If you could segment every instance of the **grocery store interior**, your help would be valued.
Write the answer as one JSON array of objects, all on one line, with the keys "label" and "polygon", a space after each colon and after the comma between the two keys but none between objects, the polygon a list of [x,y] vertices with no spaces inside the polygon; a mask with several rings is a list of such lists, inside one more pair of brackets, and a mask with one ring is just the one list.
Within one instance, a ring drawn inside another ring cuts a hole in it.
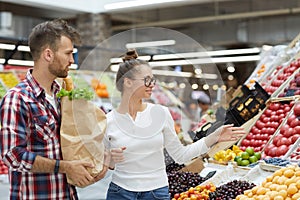
[{"label": "grocery store interior", "polygon": [[[183,200],[208,199],[213,200],[238,199],[266,199],[275,200],[288,199],[292,200],[300,199],[300,146],[300,0],[154,0],[148,1],[139,0],[0,0],[0,99],[10,89],[24,79],[27,71],[33,64],[28,45],[28,36],[34,26],[47,20],[62,18],[78,30],[82,38],[82,45],[75,47],[73,52],[75,63],[70,66],[69,74],[73,79],[75,87],[87,88],[95,92],[93,102],[107,113],[117,106],[120,100],[120,95],[115,86],[115,76],[126,49],[135,48],[140,59],[148,61],[157,80],[151,99],[154,103],[167,106],[173,118],[176,132],[183,145],[188,145],[208,135],[224,124],[233,124],[244,128],[247,134],[235,141],[218,143],[204,155],[184,164],[178,164],[165,152],[165,160],[171,198]],[[105,178],[90,186],[78,189],[80,199],[92,200],[105,199],[106,191],[113,171],[109,170]],[[0,160],[0,200],[9,199],[8,169]],[[209,102],[199,103],[203,99]]]}]

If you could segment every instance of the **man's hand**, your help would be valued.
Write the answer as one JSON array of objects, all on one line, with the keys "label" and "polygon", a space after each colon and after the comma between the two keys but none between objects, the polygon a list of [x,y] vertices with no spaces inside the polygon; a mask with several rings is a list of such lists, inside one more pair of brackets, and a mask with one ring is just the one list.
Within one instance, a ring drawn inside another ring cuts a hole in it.
[{"label": "man's hand", "polygon": [[77,160],[73,161],[61,161],[61,168],[58,172],[65,173],[71,181],[75,184],[73,185],[80,187],[84,187],[91,184],[92,183],[94,183],[94,179],[89,173],[86,168],[92,168],[95,166],[89,162],[85,161],[82,161]]}]

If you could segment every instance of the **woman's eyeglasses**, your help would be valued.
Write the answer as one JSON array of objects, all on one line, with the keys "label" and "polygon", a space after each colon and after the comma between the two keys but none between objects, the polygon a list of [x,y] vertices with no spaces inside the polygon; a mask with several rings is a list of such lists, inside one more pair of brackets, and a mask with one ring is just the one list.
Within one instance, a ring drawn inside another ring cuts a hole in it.
[{"label": "woman's eyeglasses", "polygon": [[142,79],[138,79],[130,78],[133,80],[144,80],[144,84],[146,87],[150,87],[151,84],[155,85],[156,83],[156,78],[154,77],[147,76]]}]

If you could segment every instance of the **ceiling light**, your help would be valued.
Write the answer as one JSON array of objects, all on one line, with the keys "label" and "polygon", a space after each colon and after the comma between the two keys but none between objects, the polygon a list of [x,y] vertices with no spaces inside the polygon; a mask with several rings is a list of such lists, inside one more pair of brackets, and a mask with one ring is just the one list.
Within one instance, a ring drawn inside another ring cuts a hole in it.
[{"label": "ceiling light", "polygon": [[233,66],[228,66],[227,69],[227,71],[231,73],[235,72],[235,67]]},{"label": "ceiling light", "polygon": [[164,46],[175,45],[176,43],[176,41],[174,40],[163,40],[159,41],[153,41],[145,42],[131,43],[127,43],[126,46],[127,49],[134,48],[151,47]]},{"label": "ceiling light", "polygon": [[10,50],[14,50],[15,49],[15,45],[11,44],[6,44],[0,43],[0,49]]},{"label": "ceiling light", "polygon": [[143,6],[151,5],[156,4],[166,3],[171,2],[175,2],[182,1],[184,0],[153,0],[149,1],[141,0],[134,0],[130,1],[125,1],[113,3],[107,4],[104,5],[104,9],[107,10],[114,10],[128,8]]},{"label": "ceiling light", "polygon": [[222,85],[221,88],[222,90],[226,91],[227,88],[226,85]]},{"label": "ceiling light", "polygon": [[206,57],[215,56],[232,55],[247,54],[260,53],[260,48],[255,47],[255,48],[240,49],[228,50],[207,51],[199,52],[178,53],[172,54],[155,55],[153,56],[153,60],[163,60],[170,59],[189,58]]},{"label": "ceiling light", "polygon": [[203,87],[204,90],[208,90],[209,89],[209,85],[208,84],[204,84]]},{"label": "ceiling light", "polygon": [[[111,58],[110,61],[110,63],[122,63],[123,62],[122,58]],[[151,59],[151,56],[139,56],[138,59],[148,61]]]},{"label": "ceiling light", "polygon": [[4,58],[0,58],[0,64],[4,64],[5,63],[5,59]]},{"label": "ceiling light", "polygon": [[213,74],[203,73],[204,74],[195,75],[196,78],[213,79],[217,79],[218,77],[218,75],[217,74]]},{"label": "ceiling light", "polygon": [[30,50],[29,46],[20,45],[17,47],[18,51],[21,51],[30,52]]},{"label": "ceiling light", "polygon": [[192,89],[194,89],[194,90],[198,89],[199,85],[198,87],[198,84],[194,84],[196,83],[192,84]]},{"label": "ceiling light", "polygon": [[180,83],[179,86],[179,88],[184,89],[186,86],[186,84],[184,83]]},{"label": "ceiling light", "polygon": [[25,60],[21,60],[9,59],[8,62],[8,64],[13,65],[29,66],[34,66],[34,62],[32,61]]},{"label": "ceiling light", "polygon": [[119,68],[119,65],[117,64],[113,65],[112,66],[111,64],[110,69],[112,72],[117,72]]},{"label": "ceiling light", "polygon": [[233,75],[229,75],[228,78],[228,80],[232,81],[233,79],[234,81],[234,76]]},{"label": "ceiling light", "polygon": [[213,85],[212,88],[213,90],[217,90],[218,89],[218,85]]},{"label": "ceiling light", "polygon": [[71,64],[69,67],[69,69],[76,69],[74,70],[78,69],[78,65],[76,64]]},{"label": "ceiling light", "polygon": [[198,68],[197,68],[194,70],[195,74],[199,74],[198,75],[202,73],[202,70]]},{"label": "ceiling light", "polygon": [[190,72],[179,72],[164,70],[152,70],[152,73],[155,75],[173,76],[182,77],[191,77],[194,75]]}]

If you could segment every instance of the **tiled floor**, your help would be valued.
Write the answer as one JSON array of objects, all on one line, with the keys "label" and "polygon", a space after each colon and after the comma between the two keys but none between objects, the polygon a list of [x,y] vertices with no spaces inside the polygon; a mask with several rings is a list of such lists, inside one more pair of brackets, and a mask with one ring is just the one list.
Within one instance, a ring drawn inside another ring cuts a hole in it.
[{"label": "tiled floor", "polygon": [[[106,192],[108,188],[108,186],[111,180],[111,171],[108,171],[105,178],[94,184],[85,188],[78,188],[77,190],[79,195],[79,199],[82,200],[105,200],[106,194]],[[8,194],[9,196],[9,185],[7,182],[7,177],[3,175],[0,175],[0,200],[7,200],[9,199]]]}]

